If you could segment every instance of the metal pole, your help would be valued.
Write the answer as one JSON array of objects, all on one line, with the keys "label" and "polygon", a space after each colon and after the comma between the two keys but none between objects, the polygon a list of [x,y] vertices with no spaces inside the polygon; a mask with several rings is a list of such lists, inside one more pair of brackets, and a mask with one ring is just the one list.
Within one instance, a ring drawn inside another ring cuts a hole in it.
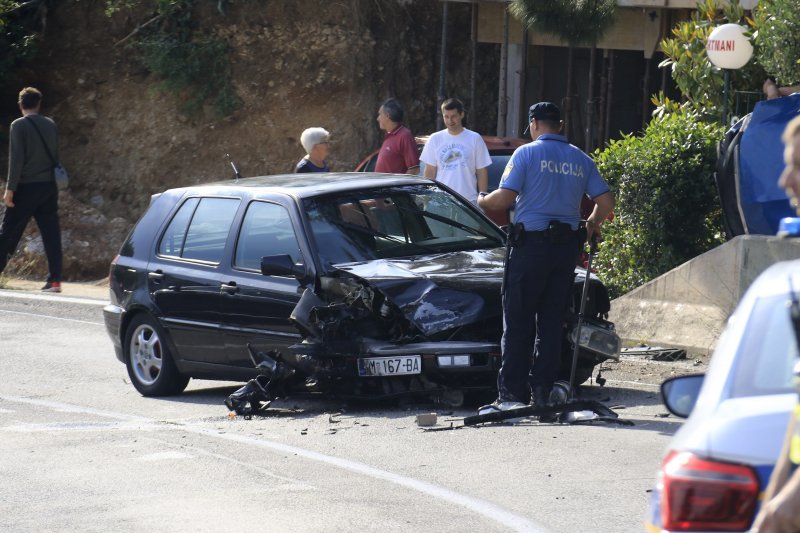
[{"label": "metal pole", "polygon": [[585,152],[590,153],[594,148],[593,144],[594,134],[593,136],[594,126],[594,95],[595,77],[596,45],[594,42],[590,50],[589,75],[588,84],[587,107],[585,131]]},{"label": "metal pole", "polygon": [[604,142],[607,142],[610,138],[610,126],[612,106],[614,81],[615,61],[615,54],[613,49],[609,51],[609,59],[608,70],[607,85],[608,85],[606,97],[606,108],[604,130]]},{"label": "metal pole", "polygon": [[524,105],[527,100],[527,81],[528,45],[529,35],[527,27],[523,27],[522,38],[522,45],[520,65],[520,80],[519,95],[520,105],[518,106],[519,112],[517,117],[515,117],[516,127],[514,133],[515,137],[521,137],[521,132],[524,131],[528,124],[527,119],[527,107]]},{"label": "metal pole", "polygon": [[503,41],[501,47],[499,90],[498,108],[497,136],[506,136],[507,94],[508,51],[509,37],[509,14],[507,8],[504,8],[503,29]]},{"label": "metal pole", "polygon": [[470,114],[472,118],[472,127],[475,128],[479,114],[478,115],[477,94],[477,53],[478,31],[478,3],[473,3],[471,9],[471,56],[472,54],[470,81]]},{"label": "metal pole", "polygon": [[722,116],[722,121],[723,125],[728,126],[728,103],[729,99],[730,83],[730,69],[723,69],[724,79],[723,101]]},{"label": "metal pole", "polygon": [[650,94],[649,89],[651,74],[651,68],[652,58],[645,58],[645,70],[642,85],[643,89],[642,100],[642,106],[641,111],[642,117],[641,124],[643,130],[646,126],[648,121],[649,115]]},{"label": "metal pole", "polygon": [[437,130],[443,129],[444,123],[439,107],[445,98],[446,61],[447,55],[447,30],[449,1],[444,1],[443,6],[440,59],[439,80],[437,103]]}]

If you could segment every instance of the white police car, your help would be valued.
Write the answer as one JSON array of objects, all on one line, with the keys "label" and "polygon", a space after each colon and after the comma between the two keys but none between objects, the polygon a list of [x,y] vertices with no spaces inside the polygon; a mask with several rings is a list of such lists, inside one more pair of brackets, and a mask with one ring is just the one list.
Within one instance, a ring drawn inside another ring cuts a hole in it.
[{"label": "white police car", "polygon": [[792,370],[798,356],[798,351],[788,305],[793,293],[800,294],[800,260],[776,263],[760,275],[749,288],[732,315],[713,355],[706,375],[682,376],[668,380],[662,386],[663,400],[672,414],[689,418],[671,440],[659,472],[646,525],[650,532],[679,531],[745,531],[750,527],[758,509],[759,503],[780,452],[789,416],[797,400]]}]

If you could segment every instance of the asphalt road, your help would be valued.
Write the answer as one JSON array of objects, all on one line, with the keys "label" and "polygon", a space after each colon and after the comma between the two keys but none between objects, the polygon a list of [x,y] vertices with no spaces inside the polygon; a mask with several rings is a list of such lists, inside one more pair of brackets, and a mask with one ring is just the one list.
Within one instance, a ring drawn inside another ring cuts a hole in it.
[{"label": "asphalt road", "polygon": [[222,401],[238,384],[192,380],[184,395],[158,399],[142,398],[129,383],[124,366],[116,360],[102,323],[101,304],[95,301],[0,289],[0,530],[5,531],[299,531],[642,531],[651,487],[665,446],[681,422],[664,414],[655,385],[664,374],[691,372],[693,364],[656,364],[633,361],[607,366],[605,387],[583,387],[582,397],[604,401],[635,426],[540,424],[534,421],[429,432],[415,425],[415,415],[429,411],[439,414],[437,428],[460,426],[462,418],[475,413],[474,408],[453,409],[430,404],[370,405],[288,399],[274,404],[273,414],[248,420],[230,416]]}]

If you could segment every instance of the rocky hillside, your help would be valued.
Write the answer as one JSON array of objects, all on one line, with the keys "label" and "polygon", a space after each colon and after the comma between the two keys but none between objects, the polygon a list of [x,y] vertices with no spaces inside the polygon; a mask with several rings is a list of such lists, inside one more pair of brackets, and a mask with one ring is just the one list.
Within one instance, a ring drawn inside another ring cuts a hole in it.
[{"label": "rocky hillside", "polygon": [[[331,168],[338,171],[350,170],[381,142],[374,116],[382,99],[398,96],[406,107],[410,127],[419,134],[435,129],[441,18],[441,3],[428,0],[261,0],[218,2],[197,0],[193,15],[196,22],[195,34],[227,41],[233,87],[242,106],[227,116],[219,116],[210,104],[188,113],[183,105],[190,95],[158,90],[160,78],[143,66],[130,34],[154,16],[145,6],[105,15],[105,2],[94,0],[63,0],[49,11],[38,58],[0,85],[0,141],[7,147],[7,126],[17,115],[16,94],[23,85],[38,86],[44,93],[43,113],[53,117],[60,127],[62,161],[70,172],[73,188],[61,195],[66,279],[102,278],[126,233],[150,201],[151,194],[172,186],[213,181],[233,177],[226,154],[236,161],[243,175],[286,173],[303,154],[298,134],[308,126],[323,126],[333,133]],[[469,45],[470,5],[453,3],[450,8],[447,96],[469,97],[470,50]],[[498,46],[479,45],[479,99],[487,115],[469,117],[475,130],[491,133],[495,122]],[[39,239],[31,224],[7,273],[40,278],[46,271]],[[7,149],[0,150],[0,164],[5,172]]]}]

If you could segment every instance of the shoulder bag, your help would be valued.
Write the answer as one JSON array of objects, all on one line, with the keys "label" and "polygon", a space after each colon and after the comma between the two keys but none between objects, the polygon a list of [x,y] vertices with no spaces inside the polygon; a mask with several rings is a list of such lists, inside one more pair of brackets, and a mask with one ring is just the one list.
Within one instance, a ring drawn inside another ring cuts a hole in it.
[{"label": "shoulder bag", "polygon": [[34,120],[30,119],[28,120],[33,126],[39,136],[46,151],[53,165],[54,179],[59,190],[67,189],[69,185],[69,178],[66,170],[53,156],[39,129],[36,125]]}]

